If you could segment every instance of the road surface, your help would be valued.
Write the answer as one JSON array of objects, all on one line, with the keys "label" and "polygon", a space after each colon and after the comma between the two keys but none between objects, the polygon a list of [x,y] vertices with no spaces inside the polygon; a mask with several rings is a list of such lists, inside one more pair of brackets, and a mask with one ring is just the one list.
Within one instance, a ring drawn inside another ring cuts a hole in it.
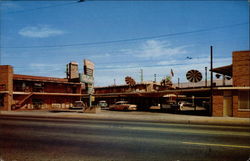
[{"label": "road surface", "polygon": [[176,124],[141,122],[130,122],[110,120],[72,119],[46,118],[37,118],[33,117],[29,118],[9,116],[1,116],[0,121],[0,160],[3,161],[122,161],[177,161],[245,161],[249,160],[250,154],[250,127],[223,126],[201,125]]}]

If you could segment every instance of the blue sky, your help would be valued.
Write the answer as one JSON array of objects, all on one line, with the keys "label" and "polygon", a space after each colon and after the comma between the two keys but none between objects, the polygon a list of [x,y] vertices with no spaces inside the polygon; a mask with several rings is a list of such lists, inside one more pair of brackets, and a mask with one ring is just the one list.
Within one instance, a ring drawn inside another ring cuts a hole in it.
[{"label": "blue sky", "polygon": [[[105,86],[112,85],[115,79],[117,84],[125,84],[124,78],[131,75],[138,83],[140,80],[140,69],[143,69],[144,81],[150,81],[154,80],[154,74],[157,74],[157,81],[170,74],[172,68],[174,72],[173,82],[176,83],[178,78],[183,82],[187,82],[185,75],[188,70],[196,69],[204,74],[206,66],[209,67],[210,46],[214,45],[214,67],[232,64],[232,60],[231,55],[232,51],[243,50],[249,50],[249,3],[245,1],[144,1],[92,1],[91,0],[81,3],[74,1],[41,1],[37,2],[33,1],[1,1],[1,56],[1,64],[6,64],[14,66],[14,73],[40,76],[65,77],[65,65],[71,61],[77,61],[82,69],[83,59],[89,59],[95,63],[95,86]],[[187,59],[187,57],[192,57],[192,59]]]}]

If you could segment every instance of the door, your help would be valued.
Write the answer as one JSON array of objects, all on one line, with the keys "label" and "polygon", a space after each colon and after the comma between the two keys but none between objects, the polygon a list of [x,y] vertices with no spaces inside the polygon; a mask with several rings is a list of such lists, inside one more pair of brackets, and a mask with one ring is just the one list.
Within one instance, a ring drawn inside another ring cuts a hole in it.
[{"label": "door", "polygon": [[223,116],[227,116],[231,117],[233,114],[233,110],[232,105],[233,107],[232,101],[233,97],[232,99],[232,92],[230,91],[226,91],[224,92],[223,105]]}]

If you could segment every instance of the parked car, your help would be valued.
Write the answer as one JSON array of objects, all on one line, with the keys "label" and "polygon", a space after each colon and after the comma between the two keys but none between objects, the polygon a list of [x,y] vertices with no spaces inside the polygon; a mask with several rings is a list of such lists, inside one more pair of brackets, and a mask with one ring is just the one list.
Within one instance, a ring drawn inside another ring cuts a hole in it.
[{"label": "parked car", "polygon": [[106,109],[108,106],[107,102],[104,100],[100,100],[102,101],[99,101],[98,105],[103,109]]},{"label": "parked car", "polygon": [[73,107],[71,107],[68,109],[75,110],[84,110],[86,106],[84,102],[82,101],[76,101],[73,103]]},{"label": "parked car", "polygon": [[185,101],[182,101],[178,102],[178,103],[181,109],[182,108],[185,106],[192,107],[193,107],[193,104],[189,102]]},{"label": "parked car", "polygon": [[109,108],[109,110],[129,110],[127,111],[133,110],[137,110],[137,105],[133,104],[129,104],[128,101],[120,101],[116,102],[113,106],[112,104]]},{"label": "parked car", "polygon": [[164,112],[172,112],[176,113],[176,112],[180,111],[180,105],[175,102],[169,102],[165,104],[162,104],[161,106],[161,110]]},{"label": "parked car", "polygon": [[202,107],[203,107],[207,110],[208,110],[210,106],[210,102],[208,101],[202,101]]}]

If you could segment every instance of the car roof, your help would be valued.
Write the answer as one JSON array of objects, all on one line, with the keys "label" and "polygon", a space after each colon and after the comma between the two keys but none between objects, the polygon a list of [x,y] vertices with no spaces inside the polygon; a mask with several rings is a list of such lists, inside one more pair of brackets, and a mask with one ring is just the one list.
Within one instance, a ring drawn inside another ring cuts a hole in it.
[{"label": "car roof", "polygon": [[119,102],[115,102],[118,103],[128,103],[128,101],[117,101]]}]

